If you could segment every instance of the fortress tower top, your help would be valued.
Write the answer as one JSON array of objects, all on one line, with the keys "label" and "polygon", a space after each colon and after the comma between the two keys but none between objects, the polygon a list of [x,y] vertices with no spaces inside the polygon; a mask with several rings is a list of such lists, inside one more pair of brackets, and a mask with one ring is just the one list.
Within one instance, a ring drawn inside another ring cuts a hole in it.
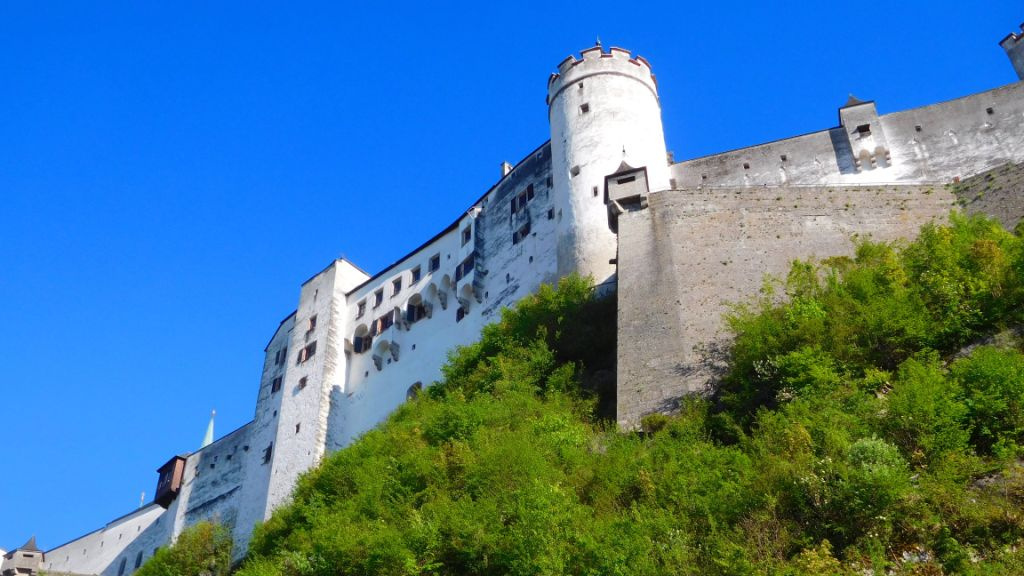
[{"label": "fortress tower top", "polygon": [[581,51],[582,60],[570,55],[558,65],[558,72],[551,75],[548,82],[548,91],[547,102],[549,106],[565,88],[588,77],[600,74],[613,74],[633,78],[647,86],[657,99],[657,82],[650,65],[642,56],[632,56],[628,50],[613,47],[607,52],[606,53],[600,45]]}]

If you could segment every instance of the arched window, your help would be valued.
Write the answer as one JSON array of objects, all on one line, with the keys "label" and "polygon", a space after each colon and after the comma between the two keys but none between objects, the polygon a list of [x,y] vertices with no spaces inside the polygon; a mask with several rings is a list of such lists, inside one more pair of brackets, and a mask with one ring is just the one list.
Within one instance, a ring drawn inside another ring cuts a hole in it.
[{"label": "arched window", "polygon": [[362,353],[370,350],[373,338],[365,324],[361,324],[357,328],[354,335],[353,344],[353,349],[355,353]]},{"label": "arched window", "polygon": [[422,382],[417,382],[408,388],[406,396],[407,401],[416,399],[422,389]]}]

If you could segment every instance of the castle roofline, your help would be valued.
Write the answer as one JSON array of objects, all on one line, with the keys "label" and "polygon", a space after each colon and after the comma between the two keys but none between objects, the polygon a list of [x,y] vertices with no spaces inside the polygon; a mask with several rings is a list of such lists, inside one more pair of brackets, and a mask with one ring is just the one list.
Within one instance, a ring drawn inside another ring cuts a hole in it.
[{"label": "castle roofline", "polygon": [[[766,141],[707,154],[674,162],[672,166],[705,159],[777,143],[800,138],[841,128],[840,124],[826,128],[815,130],[796,135]],[[903,114],[925,109],[975,97],[982,94],[999,91],[1024,82],[1021,80],[993,88],[962,96],[904,110],[900,110],[879,115],[880,118],[895,114]],[[874,100],[862,102],[874,104]],[[840,110],[848,106],[843,105]]]},{"label": "castle roofline", "polygon": [[350,260],[344,257],[340,257],[333,260],[327,265],[319,271],[314,274],[301,283],[300,286],[304,286],[321,274],[340,262],[347,263],[358,271],[368,276],[371,275]]},{"label": "castle roofline", "polygon": [[163,507],[151,502],[115,518],[106,523],[100,528],[93,530],[82,535],[62,543],[49,549],[44,553],[49,554],[56,550],[74,542],[85,538],[91,535],[105,531],[115,524],[140,514],[148,511],[154,507]]},{"label": "castle roofline", "polygon": [[[446,234],[457,228],[463,217],[462,215],[438,233],[411,251],[387,266],[377,273],[347,292],[346,296],[353,294],[367,285],[383,277],[388,272],[416,254]],[[501,177],[478,198],[471,204],[470,209],[481,202],[507,178],[526,161],[533,157],[536,153],[550,143],[550,139],[545,141],[517,162],[509,172]],[[465,214],[469,210],[461,212]]]},{"label": "castle roofline", "polygon": [[296,316],[298,310],[294,310],[280,321],[278,326],[271,338],[265,346],[263,350],[265,353],[269,348],[270,344],[280,331],[282,326],[290,319]]}]

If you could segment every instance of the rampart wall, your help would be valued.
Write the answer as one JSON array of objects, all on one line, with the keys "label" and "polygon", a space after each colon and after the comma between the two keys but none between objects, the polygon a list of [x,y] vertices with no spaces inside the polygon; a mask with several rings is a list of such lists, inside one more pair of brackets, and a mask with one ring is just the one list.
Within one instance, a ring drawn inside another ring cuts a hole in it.
[{"label": "rampart wall", "polygon": [[618,369],[617,418],[624,428],[636,426],[643,415],[658,411],[671,411],[685,394],[702,391],[720,374],[728,341],[722,318],[729,305],[757,294],[766,274],[785,275],[792,260],[852,254],[854,237],[888,240],[911,237],[927,222],[945,219],[956,198],[942,186],[872,186],[852,187],[809,187],[672,190],[649,195],[648,207],[619,215],[618,300]]},{"label": "rampart wall", "polygon": [[[830,129],[677,163],[672,166],[672,177],[676,188],[848,184],[946,182],[958,177],[966,177],[1003,164],[1024,160],[1024,81],[942,103],[879,116],[870,101],[840,109],[841,125]],[[871,161],[870,157],[857,164],[864,152],[873,152],[878,148],[885,150]],[[868,133],[857,132],[858,126],[868,126]],[[864,151],[861,140],[871,144]]]}]

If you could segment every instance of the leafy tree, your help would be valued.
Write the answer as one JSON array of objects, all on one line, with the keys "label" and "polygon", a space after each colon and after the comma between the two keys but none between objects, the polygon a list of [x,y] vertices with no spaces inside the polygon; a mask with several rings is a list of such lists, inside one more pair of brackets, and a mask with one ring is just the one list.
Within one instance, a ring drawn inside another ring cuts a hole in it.
[{"label": "leafy tree", "polygon": [[136,572],[136,576],[225,576],[231,573],[232,550],[233,544],[230,532],[226,527],[218,523],[200,522],[184,530],[171,547],[161,548]]}]

